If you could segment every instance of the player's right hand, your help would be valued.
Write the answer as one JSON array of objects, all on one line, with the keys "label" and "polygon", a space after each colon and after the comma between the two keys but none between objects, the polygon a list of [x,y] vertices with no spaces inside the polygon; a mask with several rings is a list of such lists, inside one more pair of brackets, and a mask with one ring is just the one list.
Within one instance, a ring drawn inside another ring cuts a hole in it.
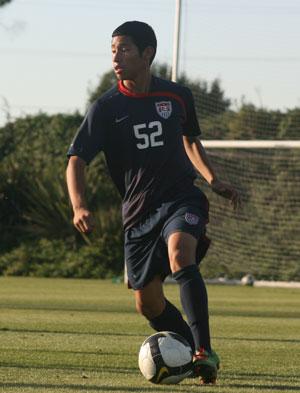
[{"label": "player's right hand", "polygon": [[88,209],[84,208],[79,208],[74,210],[74,214],[73,223],[77,230],[83,233],[89,233],[94,229],[95,225],[94,219],[91,212]]}]

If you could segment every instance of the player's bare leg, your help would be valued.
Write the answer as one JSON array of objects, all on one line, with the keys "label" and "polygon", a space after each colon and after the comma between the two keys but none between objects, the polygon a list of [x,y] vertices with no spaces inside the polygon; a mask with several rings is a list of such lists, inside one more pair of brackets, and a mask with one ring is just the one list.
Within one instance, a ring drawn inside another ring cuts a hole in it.
[{"label": "player's bare leg", "polygon": [[138,290],[134,290],[135,296],[136,308],[138,312],[144,316],[149,320],[153,319],[162,313],[166,305],[161,278],[159,276],[155,276],[154,279],[143,288]]},{"label": "player's bare leg", "polygon": [[156,276],[153,280],[143,288],[135,291],[136,310],[148,319],[151,327],[157,331],[172,331],[184,337],[190,344],[194,351],[194,340],[190,329],[188,325],[177,308],[164,297],[162,281],[160,276]]}]

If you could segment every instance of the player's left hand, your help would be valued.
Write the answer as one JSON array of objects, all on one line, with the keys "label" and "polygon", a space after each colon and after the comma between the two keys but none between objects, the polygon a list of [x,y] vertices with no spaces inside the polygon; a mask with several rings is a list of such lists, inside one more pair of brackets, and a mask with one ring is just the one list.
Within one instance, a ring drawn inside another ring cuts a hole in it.
[{"label": "player's left hand", "polygon": [[219,195],[227,199],[229,199],[235,211],[241,204],[241,199],[238,191],[232,186],[231,185],[215,179],[211,184],[212,190]]}]

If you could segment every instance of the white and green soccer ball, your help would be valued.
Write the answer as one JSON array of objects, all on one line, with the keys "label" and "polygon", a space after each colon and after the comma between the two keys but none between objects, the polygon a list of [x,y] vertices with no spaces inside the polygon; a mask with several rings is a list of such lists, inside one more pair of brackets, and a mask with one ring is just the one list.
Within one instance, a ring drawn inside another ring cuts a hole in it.
[{"label": "white and green soccer ball", "polygon": [[151,335],[144,341],[140,349],[138,361],[140,370],[145,378],[149,381],[156,384],[176,384],[178,383],[191,374],[193,353],[189,344],[185,338],[173,332],[165,331]]}]

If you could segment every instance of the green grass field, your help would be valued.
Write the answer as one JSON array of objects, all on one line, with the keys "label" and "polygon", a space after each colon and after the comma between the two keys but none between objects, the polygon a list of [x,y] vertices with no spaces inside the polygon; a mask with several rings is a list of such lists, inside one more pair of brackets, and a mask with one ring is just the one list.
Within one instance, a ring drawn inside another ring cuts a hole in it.
[{"label": "green grass field", "polygon": [[[114,284],[109,281],[20,278],[2,278],[0,280],[0,392],[52,393],[99,392],[103,393],[116,392],[213,392],[235,393],[300,391],[300,291],[296,289],[272,289],[241,287],[208,286],[213,346],[221,357],[222,364],[217,386],[198,386],[195,380],[185,380],[181,384],[172,386],[153,385],[144,380],[138,369],[137,356],[140,345],[146,337],[152,333],[145,320],[135,313],[132,292],[122,284]],[[177,285],[166,285],[166,295],[178,305]]]}]

